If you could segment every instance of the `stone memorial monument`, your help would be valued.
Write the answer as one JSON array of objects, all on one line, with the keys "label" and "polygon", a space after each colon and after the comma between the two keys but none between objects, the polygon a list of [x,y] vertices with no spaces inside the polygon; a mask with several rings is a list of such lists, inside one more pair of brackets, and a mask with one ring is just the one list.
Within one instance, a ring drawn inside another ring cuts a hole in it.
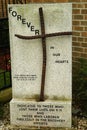
[{"label": "stone memorial monument", "polygon": [[72,4],[68,3],[53,3],[49,4],[37,4],[15,5],[8,5],[10,36],[10,44],[11,56],[12,78],[12,89],[13,97],[10,103],[10,114],[11,124],[20,126],[49,127],[71,127],[71,117],[72,89]]}]

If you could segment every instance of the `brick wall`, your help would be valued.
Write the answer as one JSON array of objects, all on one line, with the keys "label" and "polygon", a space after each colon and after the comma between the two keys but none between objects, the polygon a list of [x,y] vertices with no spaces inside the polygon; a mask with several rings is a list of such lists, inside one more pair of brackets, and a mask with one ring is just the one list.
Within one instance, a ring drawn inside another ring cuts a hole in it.
[{"label": "brick wall", "polygon": [[[78,60],[78,58],[86,58],[87,60],[87,0],[22,0],[23,4],[25,1],[26,3],[33,2],[63,2],[61,3],[65,2],[63,3],[68,2],[72,2],[73,6],[73,12],[72,16],[73,20],[72,22],[73,26],[72,25],[73,33],[72,39],[73,41],[73,48],[72,46],[73,52],[73,63],[75,63],[76,64]],[[6,0],[6,3],[8,3],[8,1],[13,1],[11,0]],[[5,5],[4,0],[3,1],[3,2]],[[1,7],[0,5],[0,9],[1,11]],[[0,4],[1,6],[1,2]],[[5,9],[5,6],[4,7]]]},{"label": "brick wall", "polygon": [[[83,2],[82,3],[80,2],[73,2],[73,61],[78,61],[76,60],[80,57],[85,58],[87,59],[87,3]],[[83,0],[79,0],[77,1],[81,1]]]}]

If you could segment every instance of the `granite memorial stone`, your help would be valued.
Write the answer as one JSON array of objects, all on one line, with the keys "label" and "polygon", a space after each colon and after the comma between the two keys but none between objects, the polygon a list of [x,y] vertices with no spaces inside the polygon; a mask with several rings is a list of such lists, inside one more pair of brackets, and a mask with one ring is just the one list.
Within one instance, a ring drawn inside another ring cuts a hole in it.
[{"label": "granite memorial stone", "polygon": [[13,98],[10,103],[10,112],[11,124],[21,126],[26,126],[49,127],[71,127],[71,119],[72,87],[72,35],[71,37],[72,31],[72,3],[56,3],[54,4],[37,4],[15,5],[8,5],[10,36],[10,44],[11,56],[12,78],[12,86]]}]

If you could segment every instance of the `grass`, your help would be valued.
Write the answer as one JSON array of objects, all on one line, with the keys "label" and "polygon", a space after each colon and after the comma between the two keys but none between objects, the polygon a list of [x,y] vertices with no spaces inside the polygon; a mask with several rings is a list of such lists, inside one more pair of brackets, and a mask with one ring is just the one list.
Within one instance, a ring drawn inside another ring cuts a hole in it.
[{"label": "grass", "polygon": [[8,71],[6,72],[2,70],[0,70],[0,89],[10,85],[10,72]]},{"label": "grass", "polygon": [[0,91],[0,103],[4,103],[10,100],[11,100],[12,96],[12,88],[7,88],[7,89]]}]

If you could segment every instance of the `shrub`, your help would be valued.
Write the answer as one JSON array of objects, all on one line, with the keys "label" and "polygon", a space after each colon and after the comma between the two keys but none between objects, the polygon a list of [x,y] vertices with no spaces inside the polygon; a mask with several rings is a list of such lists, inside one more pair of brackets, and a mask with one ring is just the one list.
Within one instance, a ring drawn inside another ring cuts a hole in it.
[{"label": "shrub", "polygon": [[79,67],[76,73],[73,77],[73,97],[75,101],[75,104],[80,107],[83,113],[87,115],[87,60],[85,59],[81,59],[83,58],[79,59]]}]

